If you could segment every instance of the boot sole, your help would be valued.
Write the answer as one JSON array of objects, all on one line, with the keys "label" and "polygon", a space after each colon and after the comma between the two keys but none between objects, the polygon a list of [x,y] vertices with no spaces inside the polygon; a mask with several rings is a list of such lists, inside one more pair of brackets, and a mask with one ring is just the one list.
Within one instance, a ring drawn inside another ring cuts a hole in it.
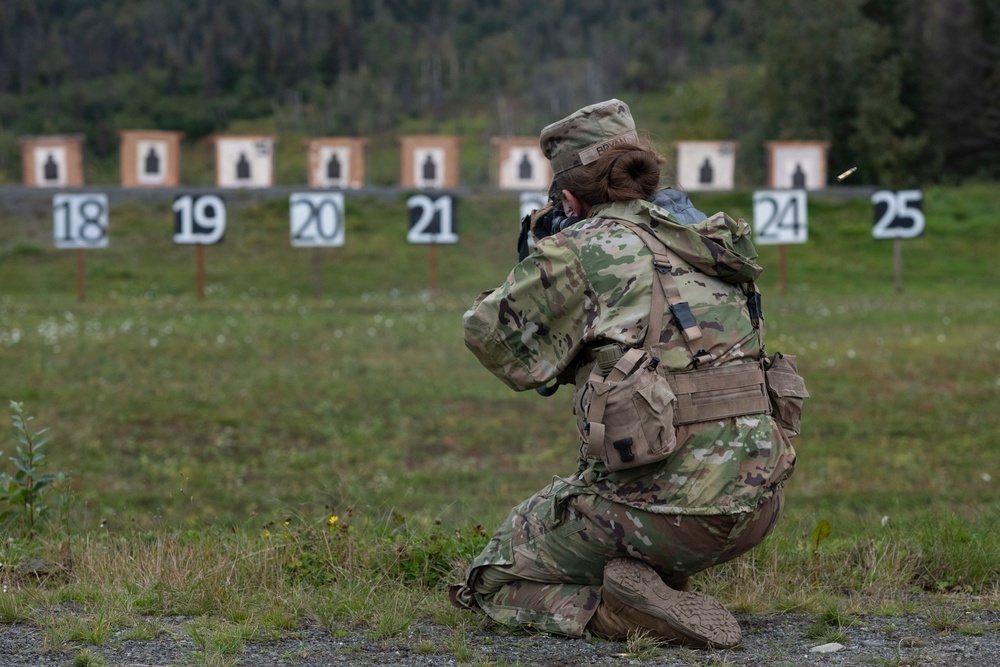
[{"label": "boot sole", "polygon": [[635,559],[622,558],[609,562],[604,571],[604,591],[623,605],[622,613],[628,614],[630,609],[641,616],[632,619],[640,625],[655,630],[656,621],[664,622],[674,633],[663,633],[669,638],[675,633],[691,640],[690,644],[706,648],[733,648],[742,642],[742,631],[737,621],[720,602],[709,596],[697,593],[677,591],[668,587],[650,567]]}]

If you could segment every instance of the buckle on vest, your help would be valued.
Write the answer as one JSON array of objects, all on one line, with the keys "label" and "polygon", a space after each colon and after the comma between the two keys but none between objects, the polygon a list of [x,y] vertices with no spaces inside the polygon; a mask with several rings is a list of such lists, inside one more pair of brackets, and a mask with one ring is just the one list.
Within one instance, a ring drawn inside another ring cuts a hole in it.
[{"label": "buckle on vest", "polygon": [[627,437],[613,442],[612,444],[617,451],[622,462],[631,462],[635,457],[632,450],[633,440],[631,437]]},{"label": "buckle on vest", "polygon": [[667,262],[661,262],[654,258],[652,262],[654,268],[657,272],[662,273],[666,273],[670,271],[673,267]]}]

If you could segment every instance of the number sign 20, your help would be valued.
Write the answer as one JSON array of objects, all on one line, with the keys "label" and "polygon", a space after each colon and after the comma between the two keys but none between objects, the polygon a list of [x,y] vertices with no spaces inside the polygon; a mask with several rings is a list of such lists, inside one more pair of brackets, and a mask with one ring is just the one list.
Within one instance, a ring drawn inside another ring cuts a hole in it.
[{"label": "number sign 20", "polygon": [[341,192],[325,192],[321,193],[295,193],[290,196],[290,218],[291,246],[296,247],[339,247],[344,245],[345,237],[344,214],[344,198]]},{"label": "number sign 20", "polygon": [[226,211],[224,202],[218,195],[207,194],[198,196],[182,195],[175,199],[172,208],[174,212],[175,230],[173,239],[175,244],[208,245],[218,243],[224,236],[226,225]]},{"label": "number sign 20", "polygon": [[409,212],[410,228],[407,235],[407,242],[414,244],[453,244],[458,242],[453,213],[453,198],[448,195],[442,195],[435,198],[423,194],[410,197],[407,202]]},{"label": "number sign 20", "polygon": [[522,192],[520,195],[520,214],[519,219],[523,219],[526,216],[531,214],[536,210],[543,208],[548,203],[548,196],[547,192]]},{"label": "number sign 20", "polygon": [[54,239],[56,248],[104,248],[108,246],[108,203],[107,196],[103,194],[90,194],[74,195],[60,194],[53,197],[54,219]]},{"label": "number sign 20", "polygon": [[881,190],[872,194],[871,201],[874,206],[875,222],[873,229],[873,238],[878,239],[913,238],[921,235],[925,225],[925,218],[922,209],[922,192],[918,190],[907,190],[897,191]]},{"label": "number sign 20", "polygon": [[802,190],[755,191],[753,198],[753,210],[755,234],[755,242],[761,245],[803,243],[807,241],[806,193]]}]

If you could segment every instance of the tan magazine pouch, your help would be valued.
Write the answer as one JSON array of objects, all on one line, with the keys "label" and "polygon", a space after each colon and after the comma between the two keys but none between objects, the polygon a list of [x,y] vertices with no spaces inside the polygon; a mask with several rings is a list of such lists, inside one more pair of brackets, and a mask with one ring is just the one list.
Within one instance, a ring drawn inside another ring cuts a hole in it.
[{"label": "tan magazine pouch", "polygon": [[765,376],[772,409],[772,414],[790,440],[799,434],[801,429],[801,412],[804,399],[810,397],[803,379],[797,372],[796,356],[784,355],[778,352],[765,360]]},{"label": "tan magazine pouch", "polygon": [[662,460],[676,448],[673,409],[675,398],[666,380],[656,369],[657,363],[647,350],[632,347],[623,355],[605,378],[596,367],[587,381],[590,399],[586,417],[586,457],[603,459],[609,471],[629,469]]}]

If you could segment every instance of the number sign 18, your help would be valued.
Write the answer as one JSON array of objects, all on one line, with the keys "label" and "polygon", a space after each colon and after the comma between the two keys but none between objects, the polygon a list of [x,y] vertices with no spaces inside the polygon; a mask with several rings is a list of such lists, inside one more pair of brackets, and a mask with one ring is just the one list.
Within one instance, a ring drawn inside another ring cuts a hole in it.
[{"label": "number sign 18", "polygon": [[410,226],[407,236],[408,242],[415,244],[453,244],[458,242],[458,236],[455,230],[455,223],[453,215],[453,198],[448,195],[442,195],[435,198],[422,194],[410,197],[407,202],[409,212]]},{"label": "number sign 18", "polygon": [[318,193],[293,193],[290,197],[290,223],[291,243],[292,247],[339,247],[344,245],[345,237],[344,212],[344,198],[342,192],[322,192]]},{"label": "number sign 18", "polygon": [[54,219],[54,240],[56,248],[104,248],[108,246],[108,200],[105,194],[60,194],[53,197]]},{"label": "number sign 18", "polygon": [[755,242],[760,245],[789,244],[806,243],[807,239],[807,221],[806,192],[801,190],[756,191],[753,196],[753,211],[755,235]]},{"label": "number sign 18", "polygon": [[918,190],[910,190],[896,191],[882,190],[873,193],[871,200],[874,207],[875,221],[872,234],[875,239],[913,238],[921,235],[925,225],[925,218],[922,209],[922,192]]}]

